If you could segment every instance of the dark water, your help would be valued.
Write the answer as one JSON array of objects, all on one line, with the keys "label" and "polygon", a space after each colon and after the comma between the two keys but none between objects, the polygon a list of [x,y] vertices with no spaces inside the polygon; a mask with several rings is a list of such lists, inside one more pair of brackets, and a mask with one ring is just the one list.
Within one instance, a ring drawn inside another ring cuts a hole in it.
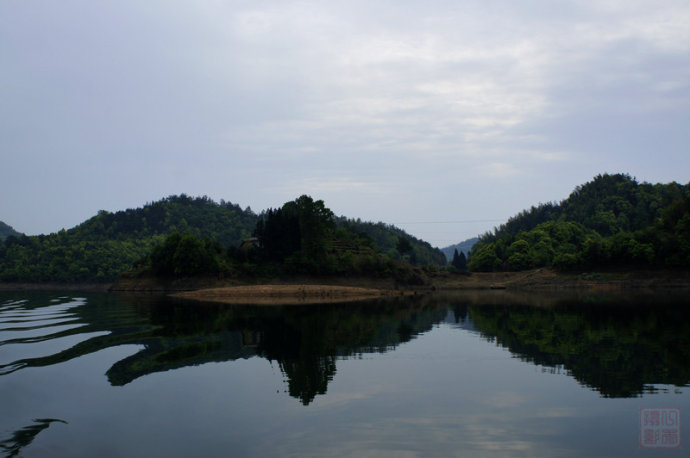
[{"label": "dark water", "polygon": [[549,296],[520,297],[497,293],[462,296],[429,296],[396,301],[334,305],[269,307],[203,305],[160,298],[89,294],[0,292],[0,453],[14,456],[389,456],[684,456],[690,416],[690,303],[686,298],[657,297],[568,299]]}]

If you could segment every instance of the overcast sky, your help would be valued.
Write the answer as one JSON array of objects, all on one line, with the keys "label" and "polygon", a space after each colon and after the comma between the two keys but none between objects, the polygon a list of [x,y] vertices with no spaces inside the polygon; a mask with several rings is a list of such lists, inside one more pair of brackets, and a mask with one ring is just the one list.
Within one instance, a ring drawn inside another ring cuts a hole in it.
[{"label": "overcast sky", "polygon": [[113,211],[137,207],[172,194],[206,195],[260,211],[306,194],[324,201],[336,214],[395,224],[439,247],[446,246],[484,232],[530,205],[565,199],[574,188],[601,173],[627,172],[644,182],[690,181],[690,4],[687,0],[563,1],[404,1],[187,1],[1,0],[0,5],[0,220],[27,234],[48,233],[75,226],[101,209]]}]

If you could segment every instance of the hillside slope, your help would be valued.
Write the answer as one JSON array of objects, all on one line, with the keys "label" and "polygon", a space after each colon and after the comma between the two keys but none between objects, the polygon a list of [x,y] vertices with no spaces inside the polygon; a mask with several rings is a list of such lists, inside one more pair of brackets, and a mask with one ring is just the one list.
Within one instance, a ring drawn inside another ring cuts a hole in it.
[{"label": "hillside slope", "polygon": [[492,232],[484,234],[473,248],[469,268],[474,271],[513,271],[552,266],[566,270],[619,267],[690,268],[690,184],[682,185],[677,183],[661,184],[640,183],[626,174],[604,174],[577,188],[563,202],[542,204],[520,213]]},{"label": "hillside slope", "polygon": [[0,245],[0,281],[31,282],[56,281],[112,281],[121,272],[131,267],[134,262],[148,255],[153,246],[167,235],[177,231],[191,233],[198,237],[215,239],[227,245],[239,244],[242,239],[250,235],[258,218],[250,209],[243,210],[235,204],[223,202],[217,203],[205,197],[193,198],[184,195],[172,196],[136,209],[130,209],[113,213],[103,211],[74,228],[47,235],[15,238],[10,238]]},{"label": "hillside slope", "polygon": [[471,251],[473,246],[479,239],[478,237],[474,237],[461,242],[460,243],[442,248],[441,250],[444,254],[449,262],[453,259],[454,251],[456,250],[463,253],[467,256]]},{"label": "hillside slope", "polygon": [[8,237],[12,236],[16,237],[20,237],[24,234],[22,234],[17,231],[12,227],[1,221],[0,222],[0,241],[5,239]]},{"label": "hillside slope", "polygon": [[[154,247],[173,233],[189,234],[197,238],[209,240],[225,249],[238,247],[244,239],[254,235],[257,224],[267,213],[257,215],[248,208],[244,210],[237,205],[223,201],[217,203],[206,197],[191,197],[183,195],[171,196],[136,209],[129,209],[113,213],[102,211],[74,228],[47,235],[10,237],[0,245],[0,282],[111,282],[122,272],[129,269],[137,262],[148,257]],[[445,265],[443,254],[426,243],[411,236],[400,229],[380,223],[371,223],[339,217],[337,225],[355,233],[367,234],[383,254],[393,253],[398,258],[401,254],[395,251],[398,240],[402,237],[410,243],[411,250],[404,256],[415,264]]]},{"label": "hillside slope", "polygon": [[399,256],[397,248],[397,244],[401,238],[409,242],[411,247],[406,257],[412,263],[418,265],[429,265],[442,266],[446,265],[447,261],[442,251],[437,248],[432,247],[428,242],[417,238],[409,234],[403,230],[394,226],[380,222],[376,223],[368,222],[364,222],[358,219],[339,218],[336,222],[339,226],[356,233],[362,233],[371,237],[382,253],[386,254],[393,258]]}]

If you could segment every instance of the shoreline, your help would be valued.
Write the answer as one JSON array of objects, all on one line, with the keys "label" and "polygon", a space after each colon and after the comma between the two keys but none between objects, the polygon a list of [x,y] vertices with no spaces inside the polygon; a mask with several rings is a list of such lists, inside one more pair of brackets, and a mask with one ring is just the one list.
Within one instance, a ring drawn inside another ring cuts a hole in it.
[{"label": "shoreline", "polygon": [[[244,299],[301,297],[346,298],[357,296],[373,297],[398,296],[436,291],[504,290],[520,292],[556,292],[560,291],[604,293],[609,292],[641,291],[678,292],[690,291],[690,271],[605,271],[581,273],[564,273],[545,268],[519,272],[500,272],[456,274],[441,271],[429,272],[424,285],[403,285],[390,278],[364,277],[312,277],[308,276],[268,279],[263,282],[249,282],[236,279],[200,278],[167,279],[155,278],[121,278],[113,283],[59,283],[55,282],[37,283],[0,283],[0,291],[68,291],[161,294],[189,297],[200,291],[207,297],[215,297],[214,301],[220,301],[219,297],[225,295]],[[175,293],[193,293],[181,295]]]},{"label": "shoreline", "polygon": [[65,291],[88,292],[109,292],[112,287],[113,283],[64,283],[52,282],[38,283],[16,282],[0,282],[0,291]]},{"label": "shoreline", "polygon": [[515,272],[505,272],[473,273],[469,275],[449,277],[445,275],[441,278],[435,278],[434,285],[436,289],[447,290],[498,289],[516,291],[531,291],[538,292],[561,291],[604,292],[650,290],[666,291],[673,290],[690,290],[690,271],[651,271],[639,270],[617,271],[599,271],[579,273],[568,273],[558,272],[549,268],[542,268],[527,271]]}]

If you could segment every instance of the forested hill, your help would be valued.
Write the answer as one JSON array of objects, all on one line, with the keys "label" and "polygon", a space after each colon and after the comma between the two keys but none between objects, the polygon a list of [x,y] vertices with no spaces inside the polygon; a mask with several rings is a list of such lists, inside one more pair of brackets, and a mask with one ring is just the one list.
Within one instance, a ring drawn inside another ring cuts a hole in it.
[{"label": "forested hill", "polygon": [[10,236],[14,236],[17,237],[22,236],[22,234],[18,232],[13,228],[5,223],[1,221],[0,222],[0,241],[1,241]]},{"label": "forested hill", "polygon": [[563,202],[541,204],[520,213],[492,232],[484,234],[473,248],[469,268],[476,271],[517,270],[549,266],[565,269],[583,269],[615,267],[674,268],[690,268],[690,184],[683,185],[676,183],[660,184],[640,183],[626,174],[604,174],[577,188]]},{"label": "forested hill", "polygon": [[252,233],[258,218],[250,209],[242,210],[238,205],[226,202],[217,203],[206,197],[194,198],[184,195],[172,196],[136,209],[130,209],[113,213],[103,211],[76,227],[48,235],[9,237],[0,245],[0,281],[40,282],[45,281],[111,281],[122,271],[130,268],[133,262],[148,255],[151,249],[168,235],[174,232],[190,233],[198,237],[216,240],[226,245],[238,244]]},{"label": "forested hill", "polygon": [[[217,203],[206,197],[193,198],[183,194],[166,198],[140,208],[114,212],[103,211],[74,228],[47,235],[31,236],[11,234],[0,245],[0,281],[13,282],[101,282],[112,281],[122,272],[131,268],[134,263],[148,257],[155,245],[162,243],[171,233],[188,234],[200,239],[206,239],[226,249],[238,248],[243,239],[253,236],[258,222],[267,212],[257,215],[248,208],[244,210],[236,204],[222,201]],[[380,223],[370,223],[340,218],[336,223],[352,232],[367,234],[382,253],[402,256],[396,251],[401,240],[409,245],[404,254],[405,258],[416,264],[445,265],[444,255],[427,243],[410,236],[400,229]]]},{"label": "forested hill", "polygon": [[382,253],[389,255],[391,257],[396,257],[399,250],[398,244],[401,238],[409,242],[411,248],[408,255],[409,260],[414,264],[421,265],[427,265],[444,266],[447,261],[442,251],[433,247],[427,242],[417,238],[394,226],[380,222],[375,223],[341,217],[336,220],[338,226],[355,233],[362,233],[367,235],[372,238]]},{"label": "forested hill", "polygon": [[237,244],[250,235],[258,219],[257,215],[248,208],[244,210],[236,204],[223,201],[217,203],[207,197],[190,197],[183,194],[178,196],[171,196],[137,209],[130,209],[113,213],[101,211],[95,216],[67,232],[76,239],[87,241],[120,240],[139,239],[176,232],[184,233],[189,232],[200,238],[210,238],[227,246]]},{"label": "forested hill", "polygon": [[451,261],[456,250],[465,254],[465,255],[469,255],[474,244],[478,241],[478,237],[473,237],[457,244],[446,247],[441,249],[445,256],[448,261]]}]

